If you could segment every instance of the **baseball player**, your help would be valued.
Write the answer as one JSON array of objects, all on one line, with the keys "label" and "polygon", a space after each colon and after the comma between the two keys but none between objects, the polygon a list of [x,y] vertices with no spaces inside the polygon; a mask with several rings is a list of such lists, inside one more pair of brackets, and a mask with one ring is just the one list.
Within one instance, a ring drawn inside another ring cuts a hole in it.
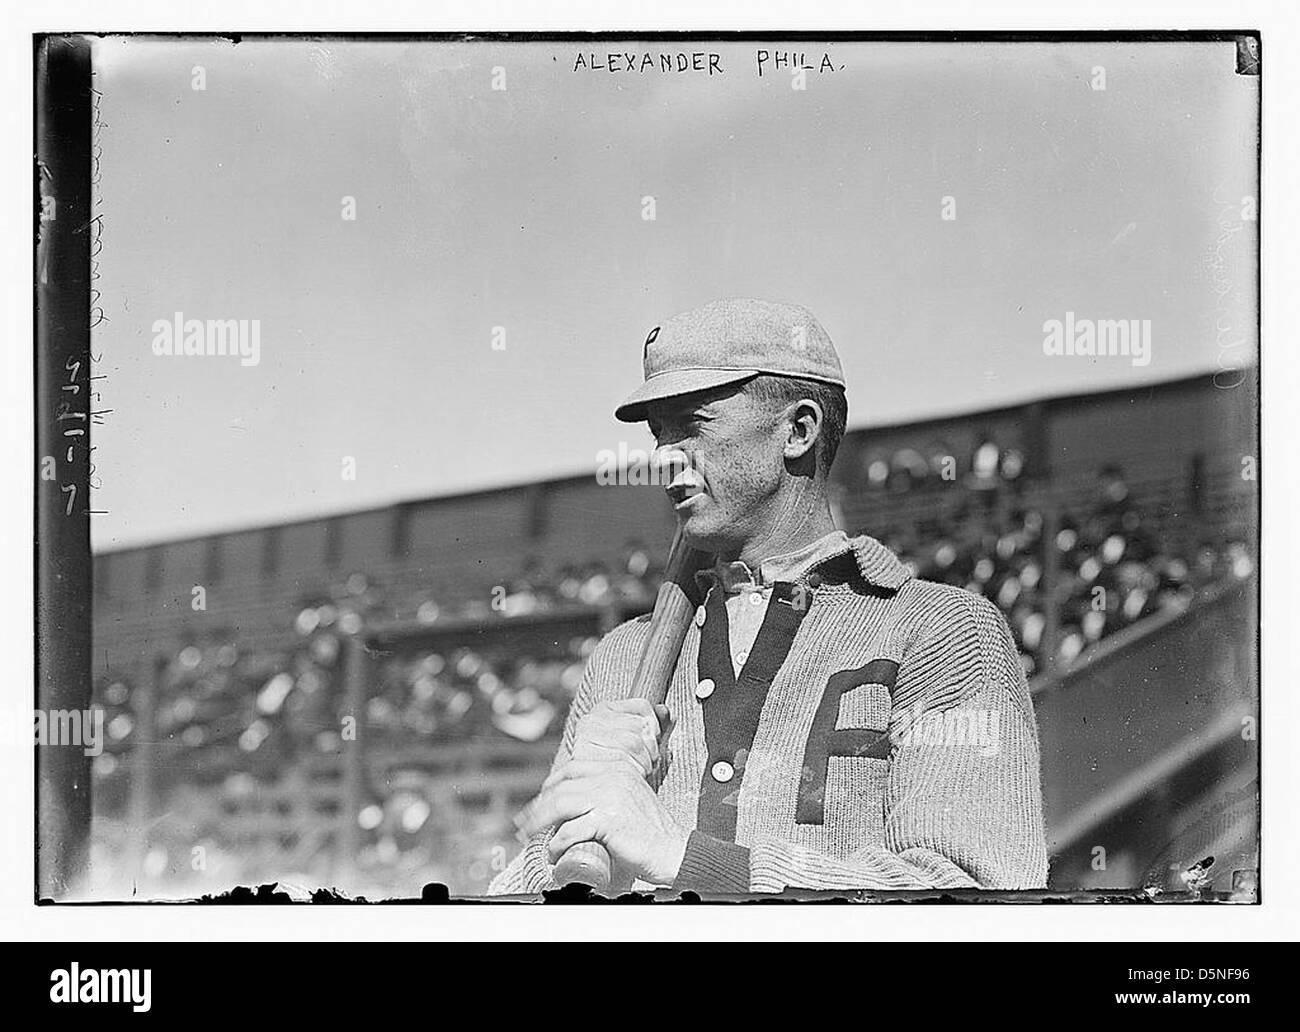
[{"label": "baseball player", "polygon": [[620,421],[647,421],[657,443],[655,458],[686,542],[717,560],[701,577],[706,595],[687,634],[663,707],[628,697],[649,620],[631,620],[605,636],[589,660],[548,779],[519,819],[527,845],[491,885],[492,893],[531,893],[555,887],[554,863],[572,845],[595,840],[609,851],[621,887],[663,887],[707,893],[757,893],[799,889],[1030,888],[1045,885],[1047,862],[1041,807],[1037,732],[1025,677],[1003,616],[989,601],[959,588],[917,580],[895,555],[870,536],[850,537],[833,525],[827,478],[848,417],[843,374],[832,340],[808,310],[787,304],[732,298],[681,313],[650,332],[644,347],[645,382],[615,411]]}]

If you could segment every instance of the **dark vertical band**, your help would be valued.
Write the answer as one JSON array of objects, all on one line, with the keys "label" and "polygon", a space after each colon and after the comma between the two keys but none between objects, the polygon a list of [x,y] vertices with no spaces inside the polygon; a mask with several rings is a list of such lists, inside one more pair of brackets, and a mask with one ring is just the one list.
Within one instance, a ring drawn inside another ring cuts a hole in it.
[{"label": "dark vertical band", "polygon": [[[714,692],[701,702],[708,757],[701,781],[696,826],[701,832],[730,842],[735,839],[739,795],[748,756],[754,740],[769,687],[785,661],[808,606],[793,604],[795,585],[780,582],[773,587],[764,619],[749,655],[737,677],[733,669],[725,593],[715,587],[706,604],[706,621],[701,633],[698,664],[699,679],[710,678],[715,682]],[[729,781],[721,782],[714,777],[713,768],[719,761],[729,764],[734,772]]]},{"label": "dark vertical band", "polygon": [[[98,235],[91,209],[93,107],[90,40],[78,36],[45,36],[35,41],[35,287],[35,486],[36,706],[52,730],[63,713],[89,714],[91,699],[90,447],[92,418],[90,339],[92,321],[91,244]],[[86,868],[91,812],[89,750],[79,741],[36,746],[37,898],[65,897]]]}]

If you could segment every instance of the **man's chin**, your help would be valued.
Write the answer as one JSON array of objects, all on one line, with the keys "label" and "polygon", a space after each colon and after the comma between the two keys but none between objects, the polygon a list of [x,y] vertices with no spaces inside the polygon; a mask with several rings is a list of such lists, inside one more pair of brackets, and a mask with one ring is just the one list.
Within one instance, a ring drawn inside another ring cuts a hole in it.
[{"label": "man's chin", "polygon": [[720,542],[717,528],[712,526],[707,514],[700,512],[687,511],[678,514],[678,524],[685,542],[691,547],[702,551],[713,552],[717,550]]}]

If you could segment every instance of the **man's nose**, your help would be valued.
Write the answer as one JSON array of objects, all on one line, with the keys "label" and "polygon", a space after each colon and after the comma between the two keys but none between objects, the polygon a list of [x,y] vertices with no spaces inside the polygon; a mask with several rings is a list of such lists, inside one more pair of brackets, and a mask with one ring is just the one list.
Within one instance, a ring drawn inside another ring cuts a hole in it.
[{"label": "man's nose", "polygon": [[675,446],[665,445],[654,448],[650,458],[652,472],[659,478],[658,483],[668,484],[681,472],[690,466],[690,459],[683,450]]}]

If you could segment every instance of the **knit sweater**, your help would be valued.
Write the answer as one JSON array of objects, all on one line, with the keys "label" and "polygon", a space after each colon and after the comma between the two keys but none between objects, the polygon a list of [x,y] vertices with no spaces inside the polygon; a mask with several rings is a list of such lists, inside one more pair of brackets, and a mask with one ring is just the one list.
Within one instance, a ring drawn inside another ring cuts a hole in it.
[{"label": "knit sweater", "polygon": [[[665,700],[675,723],[652,782],[665,809],[691,835],[674,888],[710,894],[779,892],[788,889],[1034,888],[1046,885],[1047,859],[1041,807],[1037,732],[1024,672],[1003,616],[988,600],[956,587],[918,580],[887,548],[868,536],[854,538],[793,581],[772,585],[760,631],[737,675],[730,651],[725,593],[715,583],[688,632]],[[565,726],[553,769],[568,761],[577,723],[599,701],[629,697],[650,620],[641,616],[608,633],[592,654]],[[546,849],[551,832],[534,836],[488,889],[492,894],[526,894],[556,887]]]}]

